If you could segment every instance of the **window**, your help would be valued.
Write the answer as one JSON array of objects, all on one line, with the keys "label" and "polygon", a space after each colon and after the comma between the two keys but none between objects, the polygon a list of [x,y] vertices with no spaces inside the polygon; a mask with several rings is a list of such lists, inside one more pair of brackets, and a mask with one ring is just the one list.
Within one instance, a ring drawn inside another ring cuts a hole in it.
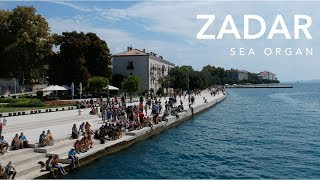
[{"label": "window", "polygon": [[133,70],[134,68],[133,61],[128,61],[127,70]]}]

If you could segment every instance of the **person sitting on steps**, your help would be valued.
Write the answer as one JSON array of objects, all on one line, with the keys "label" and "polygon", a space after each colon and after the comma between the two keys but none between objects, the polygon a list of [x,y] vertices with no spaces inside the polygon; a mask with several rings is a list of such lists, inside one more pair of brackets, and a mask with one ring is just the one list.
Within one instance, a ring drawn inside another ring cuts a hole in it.
[{"label": "person sitting on steps", "polygon": [[63,176],[64,175],[68,174],[65,170],[59,163],[59,156],[58,155],[54,155],[54,156],[51,163],[53,168],[57,168],[60,172]]},{"label": "person sitting on steps", "polygon": [[19,135],[17,134],[15,134],[15,137],[13,139],[11,144],[12,148],[12,149],[17,150],[19,150],[22,146],[22,144],[19,139]]},{"label": "person sitting on steps", "polygon": [[22,148],[27,148],[28,146],[28,141],[25,136],[23,132],[22,131],[19,137],[19,139],[22,144]]},{"label": "person sitting on steps", "polygon": [[51,154],[46,161],[45,165],[46,171],[50,171],[50,173],[52,177],[52,178],[56,179],[58,177],[55,175],[55,171],[59,170],[57,168],[53,168],[52,165],[53,156],[52,158]]},{"label": "person sitting on steps", "polygon": [[5,174],[5,169],[0,162],[0,179],[8,179],[6,172]]},{"label": "person sitting on steps", "polygon": [[40,147],[44,147],[50,144],[49,143],[49,142],[47,138],[46,137],[45,131],[43,131],[39,138],[39,145]]},{"label": "person sitting on steps", "polygon": [[71,137],[74,139],[78,139],[79,135],[79,130],[78,132],[77,127],[75,123],[72,128],[72,133]]},{"label": "person sitting on steps", "polygon": [[7,174],[8,180],[12,174],[12,179],[14,179],[16,174],[16,170],[12,163],[12,161],[9,161],[8,165],[5,167],[5,173]]},{"label": "person sitting on steps", "polygon": [[76,163],[79,167],[80,166],[79,162],[79,158],[76,156],[76,152],[75,147],[72,147],[69,152],[68,155],[68,159],[70,159],[73,161],[71,162],[72,168],[76,168]]},{"label": "person sitting on steps", "polygon": [[[4,152],[8,150],[9,146],[7,142],[4,138],[4,136],[1,136],[0,141],[0,152],[3,156]],[[5,148],[5,151],[4,150]]]},{"label": "person sitting on steps", "polygon": [[49,143],[47,144],[50,145],[54,143],[54,140],[52,135],[50,131],[51,130],[47,130],[47,132],[46,137]]}]

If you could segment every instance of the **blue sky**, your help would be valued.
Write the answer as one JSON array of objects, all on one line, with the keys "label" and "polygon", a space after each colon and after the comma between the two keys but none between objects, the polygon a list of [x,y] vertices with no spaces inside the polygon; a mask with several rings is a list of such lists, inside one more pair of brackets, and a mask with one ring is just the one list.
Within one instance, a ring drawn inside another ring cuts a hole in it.
[{"label": "blue sky", "polygon": [[[64,31],[93,32],[97,34],[108,43],[112,54],[126,50],[126,47],[131,45],[135,48],[155,52],[177,65],[190,65],[199,70],[206,64],[223,67],[227,69],[234,68],[247,70],[251,72],[266,70],[276,73],[278,78],[282,81],[288,81],[320,79],[320,61],[318,57],[320,49],[319,45],[320,31],[320,13],[318,8],[320,3],[315,1],[305,2],[294,2],[288,1],[272,2],[245,1],[239,2],[219,1],[119,1],[33,1],[16,2],[0,1],[0,9],[11,9],[19,5],[32,5],[36,7],[38,13],[45,17],[49,23],[52,33],[60,33]],[[207,31],[217,33],[227,13],[233,16],[239,32],[243,32],[243,14],[256,14],[264,17],[267,25],[267,34],[277,13],[283,15],[291,35],[293,35],[293,14],[305,14],[312,17],[313,22],[310,32],[314,39],[286,40],[280,36],[272,40],[266,40],[266,35],[257,40],[235,40],[233,36],[227,35],[221,40],[196,40],[196,35],[206,21],[196,19],[197,14],[216,14],[216,19],[214,23]],[[313,56],[263,56],[263,48],[313,48]],[[230,51],[232,47],[237,48],[243,47],[248,49],[253,47],[257,56],[230,56]]]}]

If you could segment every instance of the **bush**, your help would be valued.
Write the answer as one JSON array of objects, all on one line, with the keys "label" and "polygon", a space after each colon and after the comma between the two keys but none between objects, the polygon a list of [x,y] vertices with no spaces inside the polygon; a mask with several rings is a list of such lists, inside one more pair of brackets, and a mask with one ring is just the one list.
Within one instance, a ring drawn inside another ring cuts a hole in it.
[{"label": "bush", "polygon": [[44,104],[41,100],[37,99],[18,99],[18,101],[11,103],[7,104],[6,107],[43,107],[44,105]]},{"label": "bush", "polygon": [[1,98],[0,101],[0,103],[12,103],[16,101],[16,99],[8,98]]},{"label": "bush", "polygon": [[8,107],[40,107],[44,106],[44,104],[41,100],[37,99],[18,98],[18,99],[7,98],[3,99],[1,97],[0,102],[1,103],[9,103],[5,106]]},{"label": "bush", "polygon": [[63,105],[68,106],[75,106],[77,102],[78,101],[73,100],[67,101],[63,101],[55,100],[53,101],[46,101],[43,103],[47,106],[65,106]]}]

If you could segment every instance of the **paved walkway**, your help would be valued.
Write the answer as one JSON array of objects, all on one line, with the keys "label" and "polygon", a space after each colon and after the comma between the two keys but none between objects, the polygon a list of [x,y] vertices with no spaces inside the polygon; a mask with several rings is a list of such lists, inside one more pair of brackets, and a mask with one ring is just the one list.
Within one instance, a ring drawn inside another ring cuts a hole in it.
[{"label": "paved walkway", "polygon": [[[34,143],[38,142],[39,135],[44,131],[50,130],[55,140],[62,140],[67,138],[70,136],[72,127],[73,124],[77,124],[77,128],[83,122],[87,122],[87,121],[91,124],[93,129],[101,127],[102,123],[101,118],[97,115],[89,115],[90,110],[91,109],[87,108],[82,110],[81,115],[78,115],[78,110],[61,111],[48,113],[19,116],[6,117],[7,123],[3,130],[3,134],[5,138],[10,143],[16,133],[24,132],[25,136],[26,136],[30,143]],[[202,91],[201,95],[195,96],[195,105],[193,106],[198,106],[204,102],[203,97],[212,102],[213,98],[208,91]],[[177,97],[177,105],[181,104],[180,103],[180,98],[183,102],[185,110],[188,109],[188,97],[184,98],[183,95],[181,98]],[[160,99],[164,109],[165,101],[169,99],[168,97]],[[126,103],[129,105],[138,104],[138,102],[133,103]],[[152,112],[149,108],[148,115]]]},{"label": "paved walkway", "polygon": [[[21,116],[7,117],[7,125],[3,131],[6,140],[10,143],[17,132],[19,135],[22,130],[31,144],[38,142],[38,139],[41,132],[50,129],[56,142],[54,146],[49,146],[47,149],[47,154],[58,154],[61,158],[66,158],[67,153],[74,142],[74,140],[69,140],[71,133],[72,124],[77,124],[77,128],[83,122],[88,122],[92,125],[92,129],[98,129],[103,124],[101,118],[97,115],[89,115],[90,109],[84,109],[80,115],[78,115],[78,110],[61,111],[49,113],[37,114]],[[40,167],[36,163],[39,161],[46,161],[46,154],[40,153],[34,153],[32,148],[27,149],[14,151],[10,151],[1,156],[0,157],[0,162],[4,165],[10,160],[12,160],[18,172],[17,178],[27,178],[27,179],[36,177],[40,175],[39,171]],[[91,153],[97,152],[103,149],[107,146],[135,137],[131,135],[124,135],[123,137],[114,141],[108,141],[107,145],[102,145],[98,142],[94,140],[94,148],[86,153],[81,153],[80,156],[86,156]],[[209,91],[203,91],[201,95],[195,96],[195,102],[194,107],[201,106],[204,102],[203,98],[207,99],[208,103],[223,97],[221,93],[215,97],[211,96]],[[183,100],[184,108],[188,110],[188,97],[184,98],[185,97],[177,98],[177,105],[181,104],[179,99]],[[144,129],[133,131],[139,134],[149,128],[145,128]],[[162,98],[161,101],[163,108],[165,103],[164,102],[170,98]],[[130,103],[127,105],[137,104],[138,102],[134,103]],[[148,110],[148,114],[150,114],[152,110]],[[161,123],[156,126],[162,125]]]}]

